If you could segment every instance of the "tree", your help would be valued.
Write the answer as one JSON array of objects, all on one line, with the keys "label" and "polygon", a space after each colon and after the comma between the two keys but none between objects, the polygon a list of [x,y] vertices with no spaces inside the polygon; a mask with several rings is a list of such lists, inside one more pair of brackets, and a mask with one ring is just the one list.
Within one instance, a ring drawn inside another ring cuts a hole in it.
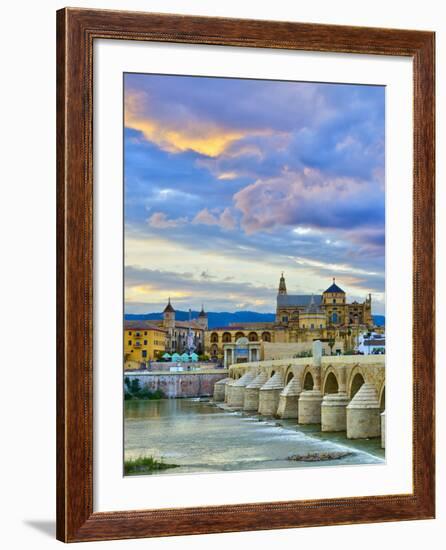
[{"label": "tree", "polygon": [[130,391],[135,394],[139,392],[141,389],[140,382],[138,378],[133,378],[131,381],[130,387]]}]

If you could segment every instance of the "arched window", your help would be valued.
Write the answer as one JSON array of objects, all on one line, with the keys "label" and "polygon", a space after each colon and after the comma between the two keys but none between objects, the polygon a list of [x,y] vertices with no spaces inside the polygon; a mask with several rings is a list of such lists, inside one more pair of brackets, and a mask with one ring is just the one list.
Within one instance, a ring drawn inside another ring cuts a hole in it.
[{"label": "arched window", "polygon": [[262,340],[265,342],[271,342],[271,334],[268,332],[263,332],[262,335]]},{"label": "arched window", "polygon": [[214,332],[213,332],[210,339],[212,343],[218,343],[218,338],[219,340],[218,333]]},{"label": "arched window", "polygon": [[239,338],[241,338],[245,337],[245,334],[242,332],[238,332],[235,334],[235,338],[236,342]]},{"label": "arched window", "polygon": [[258,341],[258,337],[257,333],[253,332],[250,332],[248,336],[249,341],[253,342],[257,342]]},{"label": "arched window", "polygon": [[225,343],[230,343],[232,339],[231,334],[229,332],[225,332],[224,334],[223,332],[222,341]]},{"label": "arched window", "polygon": [[331,317],[331,322],[335,324],[338,323],[338,314],[334,312]]}]

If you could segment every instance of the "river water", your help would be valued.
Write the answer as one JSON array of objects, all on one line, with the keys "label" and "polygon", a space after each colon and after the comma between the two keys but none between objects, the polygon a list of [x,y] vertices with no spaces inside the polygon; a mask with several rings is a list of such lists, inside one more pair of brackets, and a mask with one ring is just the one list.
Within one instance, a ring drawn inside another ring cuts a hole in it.
[{"label": "river water", "polygon": [[[125,459],[150,456],[181,467],[164,470],[151,475],[168,475],[197,472],[217,472],[221,471],[334,466],[342,465],[384,463],[384,452],[378,439],[354,441],[347,440],[344,433],[321,433],[318,426],[298,426],[294,420],[261,419],[257,416],[238,412],[223,410],[215,404],[194,399],[165,399],[155,400],[125,401]],[[317,462],[287,461],[289,455],[315,453],[329,453],[351,451],[351,455],[342,458]]]}]

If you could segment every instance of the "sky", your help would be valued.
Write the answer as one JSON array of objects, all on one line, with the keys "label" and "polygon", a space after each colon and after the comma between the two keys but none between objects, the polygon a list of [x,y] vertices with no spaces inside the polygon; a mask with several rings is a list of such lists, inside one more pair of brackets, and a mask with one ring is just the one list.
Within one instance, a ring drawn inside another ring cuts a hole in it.
[{"label": "sky", "polygon": [[284,272],[289,294],[320,294],[331,284],[333,276],[347,294],[347,299],[362,301],[368,293],[372,294],[373,314],[384,314],[385,223],[385,88],[376,86],[136,74],[124,74],[125,313],[161,312],[170,296],[174,307],[179,310],[198,309],[203,305],[207,311],[240,311],[274,312],[279,276]]}]

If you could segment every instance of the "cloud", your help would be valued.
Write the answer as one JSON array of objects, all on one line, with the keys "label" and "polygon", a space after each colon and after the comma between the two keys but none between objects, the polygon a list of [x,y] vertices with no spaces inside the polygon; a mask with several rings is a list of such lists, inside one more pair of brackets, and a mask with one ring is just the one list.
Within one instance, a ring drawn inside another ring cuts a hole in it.
[{"label": "cloud", "polygon": [[306,168],[299,172],[285,171],[278,177],[257,180],[234,195],[234,205],[242,214],[241,224],[248,234],[264,230],[268,231],[281,226],[306,226],[314,228],[353,230],[358,227],[371,226],[382,224],[384,216],[384,198],[373,185],[359,179],[340,177],[329,177],[317,170]]},{"label": "cloud", "polygon": [[237,221],[231,212],[230,208],[226,208],[220,213],[215,213],[210,212],[207,208],[205,208],[198,212],[192,221],[193,224],[198,225],[196,224],[213,225],[218,226],[225,230],[230,230],[234,229],[237,225]]},{"label": "cloud", "polygon": [[[385,96],[384,87],[233,79],[127,74],[125,78],[126,109],[125,150],[125,191],[126,263],[153,268],[153,253],[157,256],[157,266],[162,272],[190,271],[196,281],[208,282],[200,273],[215,273],[220,280],[234,276],[230,282],[243,281],[265,286],[276,283],[276,276],[283,268],[294,280],[295,292],[317,292],[337,273],[350,296],[384,288],[384,258],[385,236],[384,214],[385,152],[384,118]],[[214,287],[219,294],[207,298],[219,309],[251,302],[227,289]],[[169,285],[185,303],[194,296],[181,275],[176,286],[173,279]],[[134,286],[133,304],[141,291],[147,303],[153,282],[146,282]],[[143,243],[137,249],[128,243],[134,236]],[[304,259],[314,263],[297,264],[292,258]]]},{"label": "cloud", "polygon": [[230,229],[235,229],[237,225],[237,221],[236,219],[231,212],[230,208],[225,208],[221,215],[220,216],[220,224],[223,229],[232,230]]},{"label": "cloud", "polygon": [[[226,127],[209,119],[202,119],[195,116],[193,112],[180,111],[177,120],[156,119],[156,108],[150,104],[150,100],[147,94],[143,92],[127,91],[125,95],[125,124],[126,128],[137,130],[149,141],[157,144],[160,148],[172,153],[176,153],[191,150],[209,157],[215,157],[219,155],[232,143],[244,137],[249,134],[249,130]],[[268,133],[268,130],[258,130],[257,133]]]},{"label": "cloud", "polygon": [[187,223],[187,218],[185,217],[174,219],[169,219],[164,212],[155,212],[149,217],[147,221],[149,225],[153,227],[162,229],[178,227]]},{"label": "cloud", "polygon": [[215,225],[219,225],[219,221],[217,217],[213,214],[206,208],[197,213],[197,214],[191,223],[196,224]]},{"label": "cloud", "polygon": [[177,272],[139,268],[134,266],[126,266],[125,273],[125,288],[126,302],[129,306],[133,303],[164,304],[169,296],[175,299],[177,307],[199,307],[203,302],[209,310],[208,304],[219,304],[219,309],[226,304],[233,311],[237,304],[243,304],[248,308],[263,305],[265,311],[275,311],[275,297],[276,291],[274,286],[257,285],[247,282],[232,280],[222,280],[206,272],[206,277],[201,273],[197,276],[188,272]]}]

